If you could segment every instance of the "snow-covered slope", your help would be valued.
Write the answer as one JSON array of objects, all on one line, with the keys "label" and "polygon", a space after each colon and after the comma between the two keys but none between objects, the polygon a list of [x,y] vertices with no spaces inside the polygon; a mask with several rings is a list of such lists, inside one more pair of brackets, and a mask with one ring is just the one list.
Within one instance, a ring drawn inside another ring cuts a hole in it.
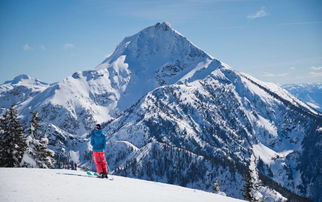
[{"label": "snow-covered slope", "polygon": [[24,102],[28,102],[29,101],[38,94],[45,90],[50,85],[48,84],[40,81],[27,75],[22,75],[16,76],[13,80],[7,81],[4,84],[0,85],[0,115],[4,108],[8,108],[12,105],[14,104],[18,105]]},{"label": "snow-covered slope", "polygon": [[[122,95],[118,104],[119,109],[125,109],[135,103],[138,99],[157,87],[167,84],[172,84],[176,82],[196,67],[198,71],[206,69],[212,59],[209,55],[195,46],[188,40],[179,33],[171,28],[168,23],[158,23],[147,28],[132,36],[126,38],[119,44],[114,53],[104,60],[97,68],[100,69],[107,69],[113,77],[110,78],[115,85],[123,84],[124,88],[119,88]],[[193,74],[185,78],[187,79],[192,78]],[[120,78],[124,80],[124,83],[119,81]]]},{"label": "snow-covered slope", "polygon": [[[204,79],[188,83],[169,85],[155,89],[149,93],[123,115],[106,126],[105,131],[111,138],[108,143],[108,158],[115,173],[127,176],[135,176],[140,178],[178,184],[185,186],[209,190],[214,181],[218,180],[224,192],[231,196],[240,198],[246,163],[253,152],[257,158],[264,184],[271,185],[271,180],[299,195],[303,195],[301,186],[305,186],[307,190],[312,190],[307,186],[318,187],[319,179],[310,178],[310,183],[306,184],[305,174],[300,174],[307,168],[300,159],[307,154],[302,150],[315,148],[317,152],[321,139],[311,148],[301,147],[305,138],[319,137],[320,133],[317,129],[322,126],[322,117],[315,111],[276,85],[262,82],[228,68],[223,67],[214,71]],[[264,197],[278,200],[278,195],[270,193]],[[286,194],[280,187],[269,186]],[[317,158],[311,160],[317,162],[321,161]]]},{"label": "snow-covered slope", "polygon": [[95,201],[124,202],[134,201],[147,202],[196,202],[200,201],[207,202],[219,201],[226,202],[237,202],[241,200],[197,190],[171,185],[128,178],[116,176],[113,176],[114,180],[98,179],[94,177],[87,177],[85,173],[81,171],[61,170],[37,169],[26,169],[0,168],[0,201],[7,202],[22,201],[27,202],[31,201],[35,202],[48,201],[46,202],[57,201],[75,201],[80,202]]},{"label": "snow-covered slope", "polygon": [[33,98],[33,100],[25,105],[21,106],[23,115],[27,115],[31,111],[38,111],[44,119],[44,121],[52,124],[69,133],[79,136],[88,133],[97,122],[101,122],[109,120],[110,118],[109,112],[115,108],[115,102],[117,99],[117,92],[111,86],[106,69],[103,69],[98,71],[89,71],[77,72],[63,80],[49,87],[44,91]]},{"label": "snow-covered slope", "polygon": [[321,112],[322,112],[322,83],[318,83],[314,84],[291,84],[283,85],[282,87],[298,98],[304,101],[312,107]]}]

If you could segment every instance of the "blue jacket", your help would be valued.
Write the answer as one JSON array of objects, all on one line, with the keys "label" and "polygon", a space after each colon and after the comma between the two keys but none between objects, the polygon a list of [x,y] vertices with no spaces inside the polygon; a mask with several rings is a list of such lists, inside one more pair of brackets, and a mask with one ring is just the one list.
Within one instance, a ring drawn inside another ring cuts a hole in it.
[{"label": "blue jacket", "polygon": [[100,129],[94,129],[96,130],[92,131],[91,136],[91,144],[93,148],[93,151],[104,151],[106,144],[106,136],[104,135],[102,130]]}]

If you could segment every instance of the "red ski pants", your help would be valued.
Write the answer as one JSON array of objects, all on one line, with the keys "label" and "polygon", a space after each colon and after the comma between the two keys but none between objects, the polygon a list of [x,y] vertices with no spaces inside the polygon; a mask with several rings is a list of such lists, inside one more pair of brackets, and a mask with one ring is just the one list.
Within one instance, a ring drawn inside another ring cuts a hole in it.
[{"label": "red ski pants", "polygon": [[105,152],[101,152],[93,151],[93,156],[95,164],[97,171],[97,173],[108,173],[108,168],[104,153]]}]

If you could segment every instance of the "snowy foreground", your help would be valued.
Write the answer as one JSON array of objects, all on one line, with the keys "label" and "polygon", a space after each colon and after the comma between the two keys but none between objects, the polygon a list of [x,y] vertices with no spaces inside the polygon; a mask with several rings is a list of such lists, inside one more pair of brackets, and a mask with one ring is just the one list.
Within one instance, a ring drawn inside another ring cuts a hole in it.
[{"label": "snowy foreground", "polygon": [[198,190],[190,189],[178,186],[141,180],[117,176],[113,176],[114,180],[98,179],[94,177],[86,176],[86,172],[69,170],[14,168],[0,168],[0,201],[6,202],[17,201],[78,201],[103,201],[114,202],[142,201],[153,202],[151,201],[162,202],[169,201],[178,202],[182,201],[186,202],[193,201],[212,202],[216,201],[220,202],[237,201],[241,200],[231,198]]}]

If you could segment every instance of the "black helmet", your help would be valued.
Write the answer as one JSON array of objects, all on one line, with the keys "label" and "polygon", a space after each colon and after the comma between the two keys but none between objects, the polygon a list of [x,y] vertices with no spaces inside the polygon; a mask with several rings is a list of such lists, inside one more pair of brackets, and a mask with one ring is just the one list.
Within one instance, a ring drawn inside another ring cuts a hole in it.
[{"label": "black helmet", "polygon": [[100,124],[96,124],[96,129],[101,129],[101,125]]}]

